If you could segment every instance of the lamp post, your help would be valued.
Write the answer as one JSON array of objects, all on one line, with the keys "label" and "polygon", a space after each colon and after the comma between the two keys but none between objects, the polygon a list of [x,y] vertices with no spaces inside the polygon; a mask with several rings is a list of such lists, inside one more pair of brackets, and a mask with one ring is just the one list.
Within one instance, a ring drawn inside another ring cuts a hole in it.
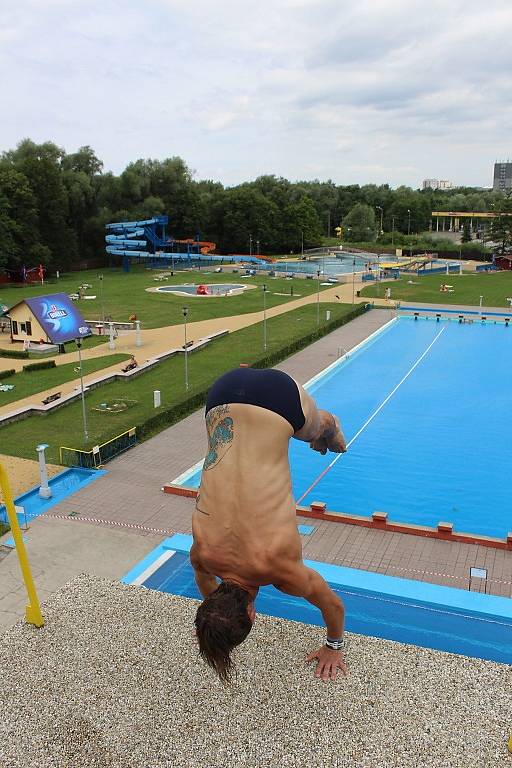
[{"label": "lamp post", "polygon": [[262,287],[263,289],[263,345],[265,352],[267,349],[267,338],[266,315],[266,297],[267,287],[264,283]]},{"label": "lamp post", "polygon": [[375,207],[380,210],[380,229],[379,234],[382,235],[383,233],[383,210],[382,206],[378,205]]},{"label": "lamp post", "polygon": [[317,326],[319,326],[320,322],[320,300],[319,302],[320,296],[320,269],[317,269]]},{"label": "lamp post", "polygon": [[257,246],[257,255],[259,258],[260,250],[260,241],[258,238],[256,242]]},{"label": "lamp post", "polygon": [[100,275],[98,275],[98,276],[100,283],[100,293],[101,313],[101,317],[103,329],[104,331],[105,316],[104,311],[103,290],[103,283],[104,275],[102,274]]},{"label": "lamp post", "polygon": [[392,219],[392,245],[394,245],[394,240],[395,222],[395,217],[393,214]]},{"label": "lamp post", "polygon": [[355,266],[356,260],[355,262],[355,257],[353,257],[353,261],[352,284],[352,305],[354,305],[355,301]]},{"label": "lamp post", "polygon": [[82,367],[81,349],[82,341],[81,339],[76,339],[76,344],[78,349],[79,361],[79,368],[81,391],[82,410],[83,422],[83,426],[85,441],[87,442],[89,438],[87,426],[84,389]]},{"label": "lamp post", "polygon": [[252,258],[252,235],[250,232],[249,237],[249,254]]},{"label": "lamp post", "polygon": [[302,260],[304,257],[304,232],[305,231],[301,230],[301,254]]},{"label": "lamp post", "polygon": [[189,387],[188,372],[188,355],[187,332],[187,323],[188,307],[184,306],[182,309],[184,320],[184,340],[185,362],[185,388],[187,392]]}]

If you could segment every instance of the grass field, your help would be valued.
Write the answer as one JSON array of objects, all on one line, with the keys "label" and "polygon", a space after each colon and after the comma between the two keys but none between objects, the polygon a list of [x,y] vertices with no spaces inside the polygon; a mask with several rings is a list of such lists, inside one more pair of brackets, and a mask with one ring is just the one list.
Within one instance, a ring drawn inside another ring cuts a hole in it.
[{"label": "grass field", "polygon": [[[430,276],[419,277],[407,275],[397,280],[384,282],[380,285],[373,285],[366,287],[361,291],[361,295],[367,297],[383,297],[386,288],[391,288],[391,298],[403,300],[437,304],[455,304],[478,305],[482,295],[482,305],[490,307],[510,307],[507,297],[512,297],[512,272],[461,274],[450,275],[438,274]],[[441,292],[440,287],[443,282],[453,286],[453,292]],[[412,280],[413,284],[407,284]]]},{"label": "grass field", "polygon": [[[119,269],[94,270],[71,273],[41,285],[29,285],[13,287],[0,286],[0,303],[11,307],[22,299],[40,295],[61,292],[69,294],[76,291],[79,285],[86,283],[92,286],[86,294],[97,296],[95,300],[82,300],[75,303],[86,320],[96,320],[108,316],[119,322],[128,322],[130,315],[136,314],[144,329],[173,325],[182,322],[182,306],[189,306],[189,322],[242,314],[262,310],[262,284],[267,284],[266,304],[269,308],[317,292],[317,280],[274,278],[260,276],[250,277],[230,272],[218,273],[194,270],[176,273],[165,282],[155,282],[154,277],[160,272],[136,267],[128,274]],[[162,293],[150,293],[144,289],[151,287],[157,287],[185,283],[241,283],[258,286],[259,290],[248,290],[241,295],[228,297],[183,297]],[[104,277],[102,282],[98,277],[100,272]],[[294,295],[290,295],[292,286]]]},{"label": "grass field", "polygon": [[[0,371],[0,383],[14,385],[14,389],[6,392],[0,391],[0,407],[48,389],[54,389],[58,392],[58,387],[65,382],[76,380],[79,386],[78,360],[76,363],[70,363],[51,368],[28,372],[21,371],[3,380]],[[82,371],[84,376],[116,364],[121,367],[121,363],[130,357],[125,354],[112,354],[104,357],[82,360]]]},{"label": "grass field", "polygon": [[[263,357],[263,324],[259,323],[233,333],[213,342],[204,349],[189,355],[189,392],[185,392],[184,356],[174,357],[161,363],[155,368],[131,380],[104,385],[86,395],[87,419],[90,438],[86,446],[83,441],[81,402],[76,402],[43,416],[33,416],[0,428],[0,441],[3,453],[24,457],[33,458],[35,445],[43,441],[50,444],[47,454],[48,462],[59,463],[59,446],[78,448],[89,448],[112,437],[158,413],[162,409],[177,404],[188,396],[203,390],[221,374],[243,362],[250,364]],[[316,306],[312,304],[267,320],[267,354],[274,351],[317,328]],[[93,409],[101,403],[119,397],[124,397],[138,402],[122,413],[102,413]],[[322,304],[321,323],[325,323],[325,309],[331,310],[331,320],[353,311],[352,305]],[[160,409],[153,408],[153,392],[156,388],[161,391],[162,405]]]}]

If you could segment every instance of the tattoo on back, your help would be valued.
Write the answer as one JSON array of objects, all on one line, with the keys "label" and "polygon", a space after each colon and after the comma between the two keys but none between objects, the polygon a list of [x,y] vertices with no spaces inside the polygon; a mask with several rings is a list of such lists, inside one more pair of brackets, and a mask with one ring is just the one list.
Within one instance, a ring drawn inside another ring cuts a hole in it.
[{"label": "tattoo on back", "polygon": [[206,417],[206,424],[209,442],[208,451],[204,462],[203,471],[207,471],[217,465],[222,459],[230,448],[234,437],[233,420],[228,414],[229,410],[229,405],[222,405],[213,408],[209,411]]}]

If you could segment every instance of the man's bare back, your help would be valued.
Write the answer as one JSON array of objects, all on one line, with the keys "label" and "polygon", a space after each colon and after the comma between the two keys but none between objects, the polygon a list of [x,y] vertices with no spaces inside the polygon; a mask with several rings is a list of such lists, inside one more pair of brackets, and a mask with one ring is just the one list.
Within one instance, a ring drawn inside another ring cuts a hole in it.
[{"label": "man's bare back", "polygon": [[[345,442],[336,418],[324,411],[318,411],[313,400],[301,387],[290,379],[277,378],[274,371],[258,371],[255,380],[265,382],[264,373],[272,374],[274,387],[282,385],[287,401],[281,405],[277,393],[271,390],[269,406],[253,404],[259,400],[249,388],[247,398],[253,402],[230,402],[215,404],[207,411],[208,452],[205,459],[201,484],[192,522],[194,542],[190,555],[199,588],[205,599],[218,588],[217,579],[237,585],[249,593],[253,602],[260,586],[273,584],[284,592],[304,597],[322,610],[329,636],[337,644],[343,636],[344,606],[321,577],[303,564],[301,543],[296,524],[296,510],[292,491],[288,452],[289,439],[293,437],[310,442],[312,448],[324,453],[328,450],[345,451]],[[347,672],[341,650],[325,647],[307,657],[318,659],[317,676],[335,678],[338,667]],[[251,381],[252,373],[245,371],[238,376],[233,372],[229,381]],[[231,399],[227,388],[226,399]]]}]

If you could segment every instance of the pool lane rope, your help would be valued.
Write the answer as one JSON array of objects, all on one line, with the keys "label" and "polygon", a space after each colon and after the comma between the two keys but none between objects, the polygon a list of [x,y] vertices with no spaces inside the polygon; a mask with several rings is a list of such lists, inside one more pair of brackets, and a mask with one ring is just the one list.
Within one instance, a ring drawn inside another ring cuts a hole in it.
[{"label": "pool lane rope", "polygon": [[[445,325],[437,334],[433,340],[400,381],[371,415],[363,425],[347,444],[347,450],[388,402],[395,393],[411,374],[427,354],[445,330]],[[295,504],[300,504],[311,491],[337,462],[342,457],[343,453],[338,453],[330,463],[320,474],[300,497]]]}]

